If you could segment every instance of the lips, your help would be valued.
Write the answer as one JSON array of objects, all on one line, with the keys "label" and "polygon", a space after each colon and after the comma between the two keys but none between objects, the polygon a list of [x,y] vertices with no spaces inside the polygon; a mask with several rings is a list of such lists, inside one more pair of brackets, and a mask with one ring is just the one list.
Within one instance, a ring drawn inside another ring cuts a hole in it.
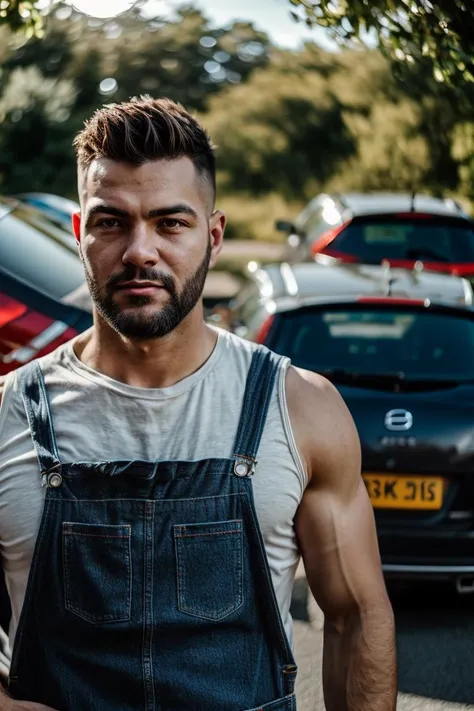
[{"label": "lips", "polygon": [[139,295],[147,295],[155,293],[158,290],[164,288],[159,284],[151,282],[143,282],[135,281],[137,282],[130,281],[132,282],[127,282],[117,285],[117,290],[130,294]]}]

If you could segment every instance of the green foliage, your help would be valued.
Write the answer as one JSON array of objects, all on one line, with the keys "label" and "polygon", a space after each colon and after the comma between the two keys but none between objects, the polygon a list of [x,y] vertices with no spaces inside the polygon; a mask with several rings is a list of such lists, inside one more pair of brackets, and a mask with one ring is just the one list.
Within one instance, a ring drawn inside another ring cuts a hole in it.
[{"label": "green foliage", "polygon": [[292,13],[296,20],[304,18],[309,25],[315,24],[326,28],[338,40],[344,44],[357,39],[363,39],[372,34],[377,36],[382,49],[396,60],[412,62],[426,56],[432,60],[435,77],[440,81],[445,81],[459,87],[466,81],[474,82],[474,14],[471,0],[448,0],[438,3],[425,0],[332,0],[288,0],[298,10]]},{"label": "green foliage", "polygon": [[46,189],[62,193],[65,185],[73,185],[75,173],[71,142],[70,128],[67,123],[76,95],[73,83],[67,80],[45,79],[35,67],[17,69],[12,72],[0,98],[0,184],[2,192],[19,192],[25,190]]},{"label": "green foliage", "polygon": [[250,187],[253,194],[259,195],[276,190],[287,199],[299,199],[307,193],[320,189],[333,173],[340,161],[355,153],[355,145],[343,119],[343,105],[334,92],[331,82],[317,67],[323,60],[323,52],[315,48],[308,48],[303,55],[287,52],[277,52],[268,68],[256,71],[246,83],[226,90],[211,100],[208,114],[202,118],[217,145],[222,174],[222,185],[227,190],[248,191]]},{"label": "green foliage", "polygon": [[247,23],[235,23],[229,28],[213,28],[202,13],[191,7],[184,8],[172,23],[145,14],[140,3],[114,20],[92,20],[60,3],[44,19],[44,36],[29,38],[0,25],[0,194],[41,189],[72,197],[77,193],[72,140],[84,121],[100,105],[142,93],[171,96],[199,115],[217,145],[219,204],[229,214],[229,238],[278,240],[273,224],[276,217],[294,216],[309,199],[322,190],[422,190],[474,201],[474,83],[464,82],[462,92],[450,82],[437,82],[430,57],[403,63],[361,46],[330,53],[310,42],[300,51],[283,51],[272,46],[266,34]]},{"label": "green foliage", "polygon": [[8,26],[13,32],[22,31],[27,39],[34,36],[41,37],[43,34],[43,20],[40,12],[37,7],[38,0],[0,0],[0,25]]},{"label": "green foliage", "polygon": [[208,20],[198,11],[190,7],[181,10],[175,21],[165,23],[158,18],[145,15],[140,3],[113,20],[94,20],[59,2],[45,18],[43,38],[33,37],[27,42],[23,34],[9,32],[6,27],[0,27],[0,189],[4,192],[38,189],[55,190],[73,197],[75,193],[75,170],[71,145],[74,134],[97,107],[110,101],[122,101],[141,93],[168,96],[183,103],[191,110],[205,110],[209,99],[223,88],[245,80],[256,69],[268,63],[269,39],[249,23],[237,23],[226,29],[210,27]]}]

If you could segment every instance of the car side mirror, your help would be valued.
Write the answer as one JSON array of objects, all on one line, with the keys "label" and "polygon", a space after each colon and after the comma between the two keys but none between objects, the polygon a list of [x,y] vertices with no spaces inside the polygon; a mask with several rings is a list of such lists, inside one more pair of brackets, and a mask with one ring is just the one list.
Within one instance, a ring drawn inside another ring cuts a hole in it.
[{"label": "car side mirror", "polygon": [[296,231],[293,223],[289,221],[283,220],[277,220],[275,223],[275,227],[277,231],[282,232],[289,234],[289,233],[293,233]]}]

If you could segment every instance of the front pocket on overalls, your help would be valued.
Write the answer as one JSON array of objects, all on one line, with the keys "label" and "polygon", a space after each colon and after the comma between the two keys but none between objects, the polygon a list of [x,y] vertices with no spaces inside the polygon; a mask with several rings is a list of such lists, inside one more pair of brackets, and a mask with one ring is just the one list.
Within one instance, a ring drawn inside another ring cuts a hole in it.
[{"label": "front pocket on overalls", "polygon": [[87,621],[93,623],[106,623],[128,621],[131,615],[131,527],[127,525],[88,524],[71,522],[64,522],[62,528],[65,608]]},{"label": "front pocket on overalls", "polygon": [[173,528],[177,569],[177,587],[178,607],[181,612],[212,621],[219,621],[236,611],[243,603],[242,520],[176,525]]}]

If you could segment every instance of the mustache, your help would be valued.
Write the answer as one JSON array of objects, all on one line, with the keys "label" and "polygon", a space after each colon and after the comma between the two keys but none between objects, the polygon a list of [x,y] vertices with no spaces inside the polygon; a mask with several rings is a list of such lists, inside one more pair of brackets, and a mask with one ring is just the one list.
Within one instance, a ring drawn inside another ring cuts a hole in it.
[{"label": "mustache", "polygon": [[135,280],[157,282],[171,294],[175,294],[176,291],[174,278],[168,274],[152,268],[138,268],[132,265],[127,265],[123,272],[112,274],[107,281],[106,286],[107,294],[116,289],[121,283]]}]

